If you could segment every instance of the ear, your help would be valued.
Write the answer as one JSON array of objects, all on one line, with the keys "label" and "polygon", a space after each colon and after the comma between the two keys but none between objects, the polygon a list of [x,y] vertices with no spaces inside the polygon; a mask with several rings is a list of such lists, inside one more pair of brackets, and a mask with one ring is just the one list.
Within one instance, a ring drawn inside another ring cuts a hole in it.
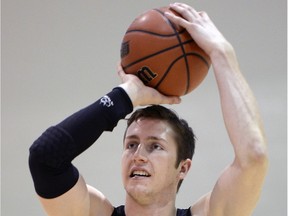
[{"label": "ear", "polygon": [[181,161],[179,165],[180,169],[179,176],[179,178],[183,180],[187,174],[190,169],[192,163],[191,159],[187,159],[182,161]]}]

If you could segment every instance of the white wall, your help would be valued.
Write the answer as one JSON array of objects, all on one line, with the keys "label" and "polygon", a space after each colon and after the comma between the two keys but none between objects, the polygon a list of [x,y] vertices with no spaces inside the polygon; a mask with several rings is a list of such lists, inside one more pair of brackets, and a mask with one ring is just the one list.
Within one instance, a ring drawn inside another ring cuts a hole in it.
[{"label": "white wall", "polygon": [[[91,103],[120,83],[116,74],[116,63],[120,57],[120,44],[127,27],[138,14],[151,8],[167,5],[169,1],[161,0],[134,1],[130,0],[114,1],[85,0],[81,1],[61,0],[56,1],[42,0],[2,0],[2,101],[1,174],[2,216],[19,215],[39,216],[44,214],[35,194],[27,163],[29,146],[47,127],[58,122],[68,115]],[[287,169],[286,164],[286,107],[286,72],[286,32],[286,0],[252,0],[234,1],[228,0],[194,1],[182,1],[194,5],[195,9],[207,11],[218,27],[232,44],[237,52],[241,68],[256,96],[263,116],[269,142],[270,167],[261,198],[254,214],[255,216],[272,215],[286,216]],[[218,95],[212,70],[202,85],[190,94],[184,97],[182,105],[172,106],[180,115],[188,120],[196,132],[198,139],[192,170],[179,192],[177,203],[178,207],[187,207],[198,198],[212,188],[221,171],[234,157],[222,120]],[[77,158],[74,163],[81,171],[88,183],[97,187],[116,205],[123,203],[125,194],[122,188],[120,173],[121,145],[124,122],[120,122],[114,132],[104,134],[93,147]]]}]

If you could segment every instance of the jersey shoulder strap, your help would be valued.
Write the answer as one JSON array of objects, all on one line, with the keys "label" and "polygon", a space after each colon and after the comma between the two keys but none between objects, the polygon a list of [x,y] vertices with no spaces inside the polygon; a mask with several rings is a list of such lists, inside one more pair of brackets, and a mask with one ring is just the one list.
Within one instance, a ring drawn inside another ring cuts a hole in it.
[{"label": "jersey shoulder strap", "polygon": [[190,209],[190,208],[186,209],[177,209],[177,214],[175,215],[180,216],[192,216]]},{"label": "jersey shoulder strap", "polygon": [[[115,207],[113,212],[111,216],[125,216],[125,214],[124,205],[120,205],[122,206]],[[186,209],[177,209],[177,214],[175,215],[180,216],[192,216],[191,213],[190,208]]]},{"label": "jersey shoulder strap", "polygon": [[127,216],[125,214],[124,205],[120,205],[122,206],[114,207],[114,210],[111,216]]}]

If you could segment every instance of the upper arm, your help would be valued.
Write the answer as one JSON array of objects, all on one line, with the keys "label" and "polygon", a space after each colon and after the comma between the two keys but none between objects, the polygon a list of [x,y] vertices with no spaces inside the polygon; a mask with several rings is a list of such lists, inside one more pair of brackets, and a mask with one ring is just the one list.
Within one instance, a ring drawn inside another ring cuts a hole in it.
[{"label": "upper arm", "polygon": [[226,168],[220,176],[215,185],[212,191],[200,199],[197,203],[192,206],[192,212],[196,215],[206,215],[221,216],[225,215],[229,216],[232,215],[234,216],[251,215],[256,205],[260,195],[267,167],[266,163],[261,162],[259,161],[249,165],[245,166],[241,166],[235,161],[231,165]]},{"label": "upper arm", "polygon": [[104,195],[94,188],[90,186],[86,185],[84,179],[80,176],[76,184],[68,191],[62,195],[58,197],[51,199],[47,199],[39,197],[40,201],[48,215],[59,216],[77,216],[82,215],[80,216],[99,215],[111,215],[113,210],[113,206],[109,202],[104,196]]}]

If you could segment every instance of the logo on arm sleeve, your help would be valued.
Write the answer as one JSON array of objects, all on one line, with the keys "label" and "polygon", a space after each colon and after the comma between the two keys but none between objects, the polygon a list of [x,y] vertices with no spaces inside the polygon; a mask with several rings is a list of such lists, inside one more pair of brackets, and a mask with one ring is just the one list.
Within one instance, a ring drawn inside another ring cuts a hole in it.
[{"label": "logo on arm sleeve", "polygon": [[109,96],[106,95],[104,96],[100,99],[100,104],[104,105],[102,106],[110,107],[114,105],[113,101],[111,100]]}]

